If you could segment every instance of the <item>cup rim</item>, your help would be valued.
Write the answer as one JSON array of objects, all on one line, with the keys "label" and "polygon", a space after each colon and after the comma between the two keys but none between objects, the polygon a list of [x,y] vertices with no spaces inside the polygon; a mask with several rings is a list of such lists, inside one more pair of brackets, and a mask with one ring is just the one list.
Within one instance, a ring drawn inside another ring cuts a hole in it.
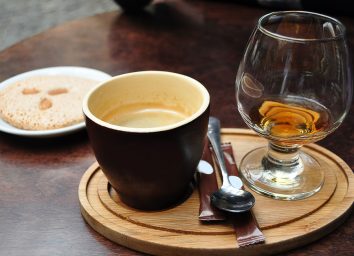
[{"label": "cup rim", "polygon": [[[205,87],[198,81],[188,76],[182,74],[166,71],[157,71],[149,70],[147,71],[143,71],[131,72],[115,76],[107,80],[100,83],[90,90],[85,96],[83,100],[83,105],[82,109],[85,116],[95,123],[101,126],[114,130],[126,132],[137,133],[149,133],[165,131],[171,130],[179,127],[189,123],[194,120],[200,116],[206,111],[209,106],[210,102],[210,97],[209,93]],[[116,125],[106,122],[96,117],[89,109],[88,104],[90,98],[94,92],[104,85],[108,83],[118,79],[132,76],[136,76],[147,75],[165,75],[177,77],[185,79],[189,81],[191,85],[192,85],[200,90],[203,96],[203,101],[200,107],[197,111],[187,118],[173,124],[169,125],[155,127],[143,128],[128,127]]]},{"label": "cup rim", "polygon": [[[279,11],[271,12],[260,17],[257,23],[257,29],[259,30],[266,35],[267,35],[274,38],[286,41],[295,42],[325,42],[337,40],[340,40],[344,38],[346,33],[346,28],[342,22],[341,22],[337,19],[330,16],[314,12],[306,11],[295,10],[291,10],[289,11]],[[300,38],[288,36],[285,36],[278,33],[273,32],[265,28],[263,24],[266,19],[270,17],[275,15],[292,14],[299,14],[312,15],[319,18],[326,19],[332,22],[337,24],[340,28],[340,32],[339,34],[332,37],[320,38]]]}]

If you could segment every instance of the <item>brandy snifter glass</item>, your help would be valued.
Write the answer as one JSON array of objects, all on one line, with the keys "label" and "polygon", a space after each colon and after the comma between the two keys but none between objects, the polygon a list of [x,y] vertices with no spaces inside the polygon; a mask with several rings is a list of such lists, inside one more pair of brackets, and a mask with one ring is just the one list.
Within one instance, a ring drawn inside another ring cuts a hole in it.
[{"label": "brandy snifter glass", "polygon": [[352,69],[345,36],[345,28],[343,24],[334,18],[320,14],[302,11],[283,11],[268,14],[260,18],[249,40],[238,70],[236,80],[236,97],[238,109],[243,119],[248,126],[269,141],[268,147],[258,148],[248,153],[241,161],[240,170],[243,180],[254,190],[260,193],[277,199],[294,200],[309,197],[320,190],[324,182],[324,173],[325,167],[314,157],[300,150],[301,146],[321,140],[340,126],[350,108],[352,93]]}]

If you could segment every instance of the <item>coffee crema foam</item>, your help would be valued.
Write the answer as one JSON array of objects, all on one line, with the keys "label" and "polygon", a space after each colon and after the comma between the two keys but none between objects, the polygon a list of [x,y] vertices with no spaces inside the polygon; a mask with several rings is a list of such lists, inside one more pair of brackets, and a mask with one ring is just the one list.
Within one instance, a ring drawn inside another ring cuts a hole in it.
[{"label": "coffee crema foam", "polygon": [[180,107],[173,107],[162,104],[154,103],[147,103],[143,104],[139,103],[140,104],[132,104],[128,105],[120,106],[109,112],[103,116],[102,120],[111,124],[121,126],[132,128],[151,128],[165,126],[174,124],[179,122],[191,115]]}]

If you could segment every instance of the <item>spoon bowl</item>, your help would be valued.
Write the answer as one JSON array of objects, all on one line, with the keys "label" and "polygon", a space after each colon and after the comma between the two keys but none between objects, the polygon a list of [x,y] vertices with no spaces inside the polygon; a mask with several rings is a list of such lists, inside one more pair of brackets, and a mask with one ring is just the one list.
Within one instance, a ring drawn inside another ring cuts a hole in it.
[{"label": "spoon bowl", "polygon": [[220,139],[220,122],[217,118],[211,117],[209,119],[207,136],[214,150],[217,162],[220,168],[223,180],[223,183],[220,189],[211,195],[211,203],[216,207],[222,210],[235,213],[239,213],[247,211],[251,209],[255,203],[255,199],[253,195],[249,192],[244,190],[233,187],[229,179],[226,168],[224,157],[222,153]]},{"label": "spoon bowl", "polygon": [[214,206],[220,209],[225,211],[238,213],[239,212],[244,212],[250,210],[253,206],[255,202],[255,199],[252,194],[248,192],[243,190],[237,189],[231,186],[223,188],[222,188],[211,195],[211,201]]}]

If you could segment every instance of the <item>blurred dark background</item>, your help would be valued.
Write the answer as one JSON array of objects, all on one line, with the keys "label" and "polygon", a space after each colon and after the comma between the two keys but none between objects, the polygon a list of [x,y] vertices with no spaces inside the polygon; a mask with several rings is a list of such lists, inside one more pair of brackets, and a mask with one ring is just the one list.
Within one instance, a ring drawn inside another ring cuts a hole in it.
[{"label": "blurred dark background", "polygon": [[[77,19],[109,11],[122,11],[123,8],[128,12],[135,13],[145,6],[157,2],[180,1],[194,1],[192,0],[72,0],[68,1],[56,0],[48,0],[44,1],[40,0],[0,0],[0,51],[23,39],[38,33],[69,20]],[[334,1],[330,0],[323,0],[319,1],[309,0],[204,0],[207,1],[222,1],[239,3],[251,6],[261,6],[269,10],[302,9],[332,15],[343,16],[341,15],[354,16],[354,9],[349,5],[352,1],[338,0]]]}]

